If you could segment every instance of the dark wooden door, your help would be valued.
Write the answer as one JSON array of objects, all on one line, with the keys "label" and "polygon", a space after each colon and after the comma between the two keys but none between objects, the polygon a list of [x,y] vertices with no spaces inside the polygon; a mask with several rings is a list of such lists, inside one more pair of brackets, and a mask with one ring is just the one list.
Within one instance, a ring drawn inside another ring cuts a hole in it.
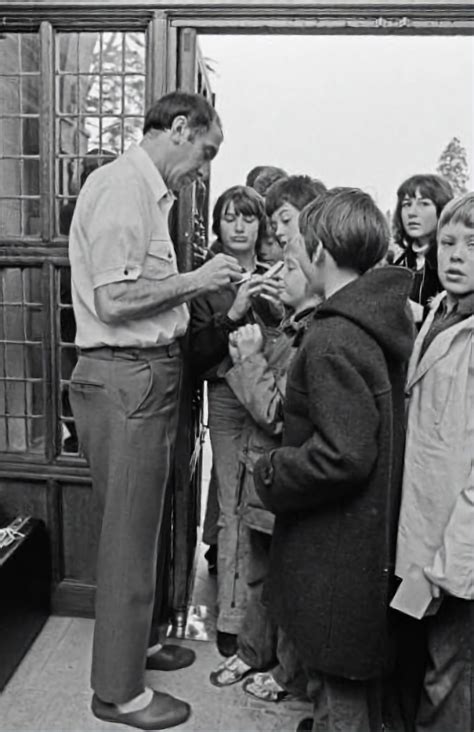
[{"label": "dark wooden door", "polygon": [[[188,356],[188,339],[184,340],[184,367],[180,411],[180,417],[173,476],[172,556],[171,601],[174,612],[174,619],[177,631],[184,630],[187,605],[189,598],[193,573],[197,534],[200,516],[202,465],[201,454],[205,431],[203,420],[202,388],[195,377]],[[196,263],[193,253],[193,246],[208,247],[209,187],[209,183],[198,183],[180,192],[175,214],[174,238],[180,270],[187,271],[193,269]],[[197,36],[195,29],[182,28],[177,32],[176,45],[176,79],[178,88],[184,91],[201,93],[213,104],[214,99],[204,61],[199,48]]]}]

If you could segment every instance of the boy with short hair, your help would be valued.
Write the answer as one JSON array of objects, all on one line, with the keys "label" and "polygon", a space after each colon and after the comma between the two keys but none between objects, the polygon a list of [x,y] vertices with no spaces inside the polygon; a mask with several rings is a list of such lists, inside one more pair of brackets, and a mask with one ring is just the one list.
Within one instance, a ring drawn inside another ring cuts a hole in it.
[{"label": "boy with short hair", "polygon": [[254,188],[265,199],[266,193],[270,186],[278,180],[287,177],[288,175],[282,168],[270,165],[260,165],[251,169],[247,175],[245,185]]},{"label": "boy with short hair", "polygon": [[441,214],[438,225],[438,275],[444,290],[435,300],[416,341],[408,372],[407,389],[409,396],[407,438],[404,467],[403,490],[398,537],[396,574],[403,579],[413,572],[413,565],[419,569],[419,583],[423,585],[422,569],[430,583],[433,597],[443,597],[438,611],[422,621],[427,631],[428,660],[423,689],[415,723],[416,730],[434,732],[470,732],[474,726],[473,704],[474,574],[474,192],[448,202]]},{"label": "boy with short hair", "polygon": [[381,732],[380,679],[391,663],[388,615],[401,474],[404,428],[404,376],[413,341],[413,325],[406,306],[412,274],[397,267],[373,267],[385,256],[390,236],[385,218],[368,195],[356,189],[340,189],[327,197],[321,209],[317,201],[301,223],[302,234],[314,269],[314,282],[325,301],[317,308],[288,375],[284,414],[283,446],[257,461],[254,472],[255,485],[263,503],[276,514],[268,586],[268,603],[276,623],[290,639],[307,671],[308,693],[315,705],[314,730],[322,711],[326,712],[327,729],[351,732]]},{"label": "boy with short hair", "polygon": [[270,219],[272,227],[282,247],[290,243],[299,233],[299,226],[298,222],[300,211],[308,204],[326,192],[326,188],[322,182],[305,175],[292,175],[277,181],[266,191],[265,204],[266,212]]}]

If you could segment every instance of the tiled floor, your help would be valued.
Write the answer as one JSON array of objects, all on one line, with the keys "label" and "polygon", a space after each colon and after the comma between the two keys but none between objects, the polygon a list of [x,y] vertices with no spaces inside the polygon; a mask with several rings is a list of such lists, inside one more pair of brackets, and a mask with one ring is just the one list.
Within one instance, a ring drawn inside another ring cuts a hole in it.
[{"label": "tiled floor", "polygon": [[[91,713],[89,708],[91,693],[89,685],[89,676],[93,621],[75,618],[51,617],[4,691],[0,696],[0,732],[67,730],[78,732],[87,732],[129,728],[100,722]],[[207,732],[222,731],[263,732],[272,730],[276,732],[292,732],[301,718],[308,715],[310,708],[305,702],[295,701],[270,704],[256,701],[244,694],[239,685],[219,690],[208,681],[209,674],[221,660],[213,641],[196,641],[186,640],[184,644],[194,648],[197,654],[197,661],[192,667],[171,673],[149,672],[147,680],[150,686],[166,691],[191,703],[193,711],[190,721],[178,728],[183,731]],[[193,603],[207,606],[212,619],[215,600],[215,579],[208,575],[203,553],[205,548],[201,548],[197,568]]]}]

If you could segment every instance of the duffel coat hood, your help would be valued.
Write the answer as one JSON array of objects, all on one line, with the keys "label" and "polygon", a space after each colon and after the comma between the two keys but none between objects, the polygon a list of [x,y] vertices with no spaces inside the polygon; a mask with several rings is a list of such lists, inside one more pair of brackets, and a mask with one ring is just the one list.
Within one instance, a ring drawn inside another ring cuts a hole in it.
[{"label": "duffel coat hood", "polygon": [[412,278],[409,272],[396,267],[375,268],[335,293],[319,307],[290,369],[285,402],[283,447],[256,463],[255,482],[264,504],[276,514],[267,597],[277,622],[295,643],[302,660],[310,669],[353,679],[373,679],[389,669],[391,655],[388,608],[391,595],[404,440],[404,379],[414,337],[414,327],[407,301]]}]

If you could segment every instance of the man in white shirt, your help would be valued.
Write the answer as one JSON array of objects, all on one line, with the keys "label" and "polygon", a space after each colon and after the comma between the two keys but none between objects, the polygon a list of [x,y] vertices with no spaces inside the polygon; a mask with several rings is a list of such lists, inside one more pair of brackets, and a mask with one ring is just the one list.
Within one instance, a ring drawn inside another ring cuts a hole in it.
[{"label": "man in white shirt", "polygon": [[189,704],[144,686],[144,669],[172,670],[190,665],[195,657],[191,649],[160,645],[150,639],[154,600],[157,548],[172,449],[176,436],[181,369],[179,338],[186,332],[189,317],[187,302],[204,292],[218,289],[240,276],[240,267],[234,259],[221,253],[195,271],[179,274],[168,228],[168,215],[176,190],[208,175],[210,163],[217,153],[223,138],[219,116],[204,98],[197,95],[176,92],[159,99],[146,114],[142,143],[132,146],[115,161],[91,174],[78,198],[71,227],[69,247],[73,304],[77,327],[76,343],[81,353],[71,379],[70,397],[82,448],[90,466],[93,486],[103,513],[98,556],[95,630],[92,661],[93,713],[101,719],[145,729],[161,729],[182,723],[191,714]]}]

